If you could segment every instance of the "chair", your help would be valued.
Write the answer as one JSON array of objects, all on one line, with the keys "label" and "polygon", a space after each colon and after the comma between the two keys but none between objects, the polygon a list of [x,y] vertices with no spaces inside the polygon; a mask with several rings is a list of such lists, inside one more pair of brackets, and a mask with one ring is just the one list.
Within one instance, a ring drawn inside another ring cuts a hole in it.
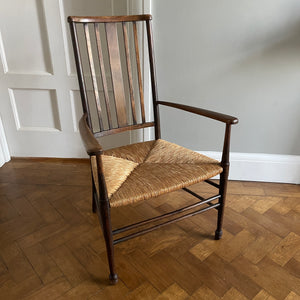
[{"label": "chair", "polygon": [[[110,272],[109,277],[111,283],[116,283],[118,279],[114,262],[114,245],[174,222],[213,209],[217,209],[217,228],[215,232],[215,240],[221,239],[222,233],[222,226],[229,166],[230,129],[232,124],[238,123],[238,119],[231,116],[194,107],[159,100],[157,94],[151,23],[152,15],[134,15],[129,16],[95,17],[67,17],[70,27],[84,115],[82,117],[79,124],[80,133],[87,152],[90,157],[92,174],[92,210],[98,214],[105,241]],[[222,158],[220,162],[177,145],[161,139],[160,132],[159,106],[166,106],[213,119],[225,123],[225,132]],[[123,206],[148,199],[177,189],[182,189],[196,197],[198,202],[174,211],[113,230],[110,215],[111,208]],[[155,136],[154,140],[124,146],[104,151],[97,139],[109,135],[149,127],[154,128]],[[154,120],[148,120],[146,111],[142,65],[148,60],[150,71],[153,112]],[[186,187],[190,185],[204,181],[218,189],[216,196],[205,199]],[[113,238],[119,234],[146,225],[146,228],[119,238]],[[219,184],[209,179],[220,174]],[[141,41],[148,46],[144,49],[138,45]],[[161,222],[149,227],[150,222]],[[204,206],[201,210],[197,206]],[[180,217],[173,217],[178,213]],[[193,212],[184,213],[189,210]]]}]

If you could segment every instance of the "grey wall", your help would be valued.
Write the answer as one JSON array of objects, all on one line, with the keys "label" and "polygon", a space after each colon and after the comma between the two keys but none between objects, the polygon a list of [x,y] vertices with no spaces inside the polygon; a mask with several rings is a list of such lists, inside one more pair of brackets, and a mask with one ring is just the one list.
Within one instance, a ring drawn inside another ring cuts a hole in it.
[{"label": "grey wall", "polygon": [[[229,0],[225,1],[215,0],[152,0],[153,15],[159,99],[188,104],[235,115],[240,118],[240,123],[233,127],[232,151],[250,153],[291,154],[300,155],[300,0]],[[196,150],[220,150],[221,143],[215,144],[215,137],[221,137],[223,133],[223,125],[210,121],[199,121],[198,117],[169,108],[161,110],[162,119],[167,120],[162,122],[163,137]],[[207,136],[207,130],[211,135]]]}]

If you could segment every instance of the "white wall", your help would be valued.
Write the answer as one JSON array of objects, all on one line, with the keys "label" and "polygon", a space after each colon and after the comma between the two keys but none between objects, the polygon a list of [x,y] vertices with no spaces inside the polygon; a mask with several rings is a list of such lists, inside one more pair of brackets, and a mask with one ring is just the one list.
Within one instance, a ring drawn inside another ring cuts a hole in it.
[{"label": "white wall", "polygon": [[[232,152],[300,155],[300,20],[300,0],[255,0],[251,1],[231,0],[226,1],[212,0],[208,1],[200,0],[183,1],[179,0],[152,0],[153,10],[159,98],[215,110],[235,115],[240,118],[240,123],[233,128],[232,145]],[[168,109],[162,109],[162,116],[168,122],[162,122],[163,136],[196,150],[220,150],[220,145],[215,144],[214,136],[220,136],[224,133],[220,125],[209,121],[198,122],[199,118]],[[202,133],[207,131],[209,127],[212,135],[208,137]],[[179,122],[183,127],[177,130]]]},{"label": "white wall", "polygon": [[[300,35],[300,0],[255,0],[251,1],[231,0],[224,1],[214,0],[191,0],[187,1],[175,0],[152,0],[159,99],[206,108],[234,115],[240,119],[240,123],[233,127],[230,179],[300,183]],[[196,116],[168,108],[161,108],[162,124],[162,137],[200,152],[211,151],[206,153],[218,159],[222,147],[223,125],[210,120],[204,120]]]}]

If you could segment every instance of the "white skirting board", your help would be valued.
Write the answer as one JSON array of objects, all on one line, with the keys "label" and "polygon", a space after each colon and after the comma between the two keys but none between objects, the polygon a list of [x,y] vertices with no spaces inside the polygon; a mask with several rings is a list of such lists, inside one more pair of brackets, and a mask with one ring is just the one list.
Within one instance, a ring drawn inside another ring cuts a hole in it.
[{"label": "white skirting board", "polygon": [[[271,154],[249,153],[238,153],[234,152],[230,154],[230,164],[229,179],[233,180],[256,181],[286,183],[300,184],[300,156],[296,155],[283,155]],[[197,152],[218,160],[220,160],[222,155],[220,152],[198,151]]]}]

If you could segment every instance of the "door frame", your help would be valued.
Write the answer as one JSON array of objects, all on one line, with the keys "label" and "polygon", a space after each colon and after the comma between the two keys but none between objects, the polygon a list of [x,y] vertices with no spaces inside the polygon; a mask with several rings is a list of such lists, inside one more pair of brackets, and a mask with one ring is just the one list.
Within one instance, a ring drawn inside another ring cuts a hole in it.
[{"label": "door frame", "polygon": [[10,158],[10,154],[6,138],[3,125],[2,122],[1,115],[0,117],[0,167],[2,167],[5,163],[9,161],[11,157]]}]

